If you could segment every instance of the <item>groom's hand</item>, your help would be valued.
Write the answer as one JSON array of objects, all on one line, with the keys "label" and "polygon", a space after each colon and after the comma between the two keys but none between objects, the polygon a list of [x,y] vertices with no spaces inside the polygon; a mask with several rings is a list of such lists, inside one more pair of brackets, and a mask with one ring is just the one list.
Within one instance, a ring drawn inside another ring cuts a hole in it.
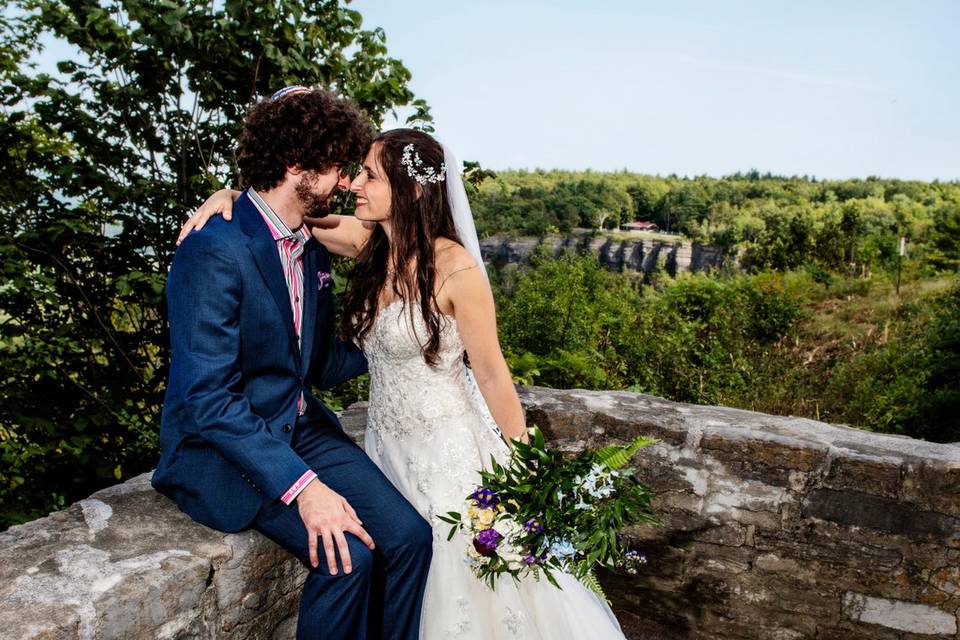
[{"label": "groom's hand", "polygon": [[373,551],[375,545],[373,540],[363,528],[362,523],[353,509],[344,498],[315,478],[304,489],[296,499],[300,515],[307,531],[310,564],[314,568],[319,567],[318,550],[318,536],[322,541],[330,575],[337,575],[336,557],[334,551],[334,543],[336,543],[345,573],[351,573],[352,569],[351,557],[344,533],[348,532],[354,535]]}]

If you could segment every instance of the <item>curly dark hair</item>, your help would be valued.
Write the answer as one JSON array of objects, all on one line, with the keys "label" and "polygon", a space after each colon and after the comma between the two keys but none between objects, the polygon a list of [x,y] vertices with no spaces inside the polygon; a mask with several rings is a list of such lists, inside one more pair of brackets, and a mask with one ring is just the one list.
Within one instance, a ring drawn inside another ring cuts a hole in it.
[{"label": "curly dark hair", "polygon": [[360,160],[372,137],[373,130],[368,120],[353,102],[322,89],[313,89],[309,91],[288,94],[276,100],[268,99],[255,103],[247,109],[236,155],[242,186],[264,191],[274,188],[282,181],[288,166],[325,173],[335,164],[346,164]]},{"label": "curly dark hair", "polygon": [[[395,129],[382,134],[371,143],[390,185],[392,240],[378,224],[358,255],[350,275],[343,302],[343,332],[346,338],[361,342],[371,330],[376,317],[378,301],[385,287],[391,287],[393,296],[402,300],[412,323],[415,313],[420,313],[424,320],[428,335],[420,350],[425,362],[432,366],[437,365],[442,326],[442,320],[435,294],[437,276],[436,267],[435,244],[438,238],[446,238],[462,245],[456,230],[444,181],[419,185],[408,173],[402,162],[404,146],[412,143],[426,166],[438,168],[444,161],[443,147],[427,133],[409,129]],[[392,261],[398,277],[387,280],[388,266]],[[416,273],[410,273],[409,266],[413,262]]]}]

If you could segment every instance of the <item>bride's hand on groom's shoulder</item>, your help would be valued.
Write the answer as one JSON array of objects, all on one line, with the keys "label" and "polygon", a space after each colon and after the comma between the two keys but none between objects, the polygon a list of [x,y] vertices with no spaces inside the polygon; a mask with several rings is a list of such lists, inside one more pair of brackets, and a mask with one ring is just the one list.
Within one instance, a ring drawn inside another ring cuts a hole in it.
[{"label": "bride's hand on groom's shoulder", "polygon": [[296,500],[301,518],[307,531],[310,565],[315,568],[319,567],[318,546],[318,537],[322,542],[330,575],[338,574],[334,547],[336,543],[345,573],[350,573],[352,569],[351,558],[345,535],[348,531],[373,551],[375,546],[371,536],[361,527],[362,523],[354,510],[344,498],[315,478],[298,496]]},{"label": "bride's hand on groom's shoulder", "polygon": [[193,229],[198,231],[215,215],[220,214],[228,221],[232,219],[232,210],[234,202],[241,192],[228,189],[222,189],[209,196],[184,224],[179,233],[176,243],[178,246]]}]

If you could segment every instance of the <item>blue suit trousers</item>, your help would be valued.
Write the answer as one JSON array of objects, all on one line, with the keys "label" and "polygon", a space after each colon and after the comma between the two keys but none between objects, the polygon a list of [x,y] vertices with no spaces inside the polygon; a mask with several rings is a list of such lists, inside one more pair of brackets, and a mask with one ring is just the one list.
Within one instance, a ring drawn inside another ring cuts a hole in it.
[{"label": "blue suit trousers", "polygon": [[267,502],[255,516],[253,527],[292,553],[307,565],[309,572],[302,592],[297,630],[297,640],[417,640],[419,632],[421,604],[432,553],[432,531],[428,524],[399,493],[361,449],[341,429],[325,424],[304,424],[302,418],[295,431],[292,446],[323,483],[344,497],[357,513],[377,547],[372,551],[351,533],[345,533],[352,561],[352,572],[344,575],[338,553],[338,574],[330,575],[325,559],[322,541],[318,541],[319,567],[310,568],[307,534],[295,502],[288,506],[278,501]]}]

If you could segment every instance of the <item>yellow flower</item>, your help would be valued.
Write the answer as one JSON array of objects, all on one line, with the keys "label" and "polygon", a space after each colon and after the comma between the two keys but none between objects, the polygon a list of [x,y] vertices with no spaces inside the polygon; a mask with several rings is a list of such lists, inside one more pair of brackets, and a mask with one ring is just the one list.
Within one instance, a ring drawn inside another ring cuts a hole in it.
[{"label": "yellow flower", "polygon": [[478,518],[481,510],[477,507],[472,505],[468,507],[468,515],[471,520],[474,520]]},{"label": "yellow flower", "polygon": [[488,528],[492,523],[494,519],[494,511],[490,508],[480,510],[478,518],[479,524],[486,528]]}]

